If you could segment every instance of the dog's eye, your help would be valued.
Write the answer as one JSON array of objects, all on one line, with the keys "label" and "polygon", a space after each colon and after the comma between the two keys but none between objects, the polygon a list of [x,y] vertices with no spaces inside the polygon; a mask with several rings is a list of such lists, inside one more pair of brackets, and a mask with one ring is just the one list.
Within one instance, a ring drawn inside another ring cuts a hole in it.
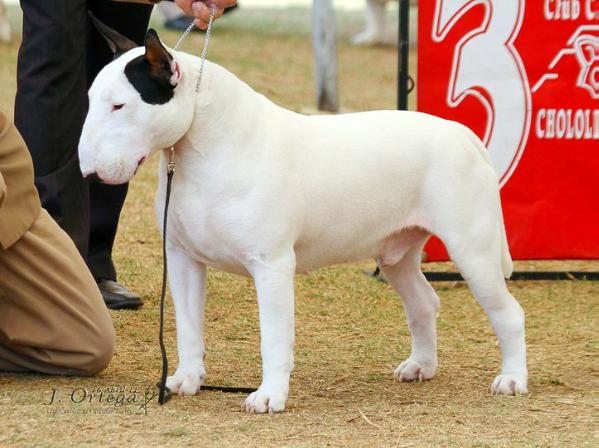
[{"label": "dog's eye", "polygon": [[113,112],[116,111],[121,110],[124,106],[124,104],[113,104],[112,106],[112,110]]}]

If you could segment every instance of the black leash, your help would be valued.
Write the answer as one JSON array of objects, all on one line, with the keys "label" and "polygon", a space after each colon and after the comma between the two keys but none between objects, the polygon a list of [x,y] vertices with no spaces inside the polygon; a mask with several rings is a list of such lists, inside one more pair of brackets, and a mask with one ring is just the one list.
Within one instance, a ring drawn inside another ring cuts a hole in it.
[{"label": "black leash", "polygon": [[160,405],[165,404],[172,396],[171,391],[166,386],[166,382],[168,374],[168,362],[166,350],[164,342],[164,306],[167,283],[167,273],[168,269],[167,264],[166,241],[167,230],[168,212],[169,205],[172,186],[172,182],[175,170],[174,153],[174,148],[170,149],[170,158],[167,167],[167,182],[165,203],[163,225],[163,242],[162,246],[163,252],[163,276],[161,297],[160,306],[160,322],[159,339],[162,358],[162,372],[159,384],[159,397],[158,401]]}]

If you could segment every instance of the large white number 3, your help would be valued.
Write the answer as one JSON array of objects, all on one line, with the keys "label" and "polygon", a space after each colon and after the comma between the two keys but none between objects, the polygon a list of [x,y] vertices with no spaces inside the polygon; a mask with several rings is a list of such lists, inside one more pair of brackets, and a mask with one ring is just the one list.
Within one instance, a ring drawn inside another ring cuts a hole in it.
[{"label": "large white number 3", "polygon": [[483,105],[487,112],[487,126],[483,140],[488,149],[494,167],[500,178],[501,186],[505,184],[514,171],[525,147],[530,128],[530,109],[531,99],[530,89],[522,61],[513,44],[521,27],[524,13],[525,0],[437,0],[432,35],[434,41],[441,42],[464,14],[477,5],[483,5],[485,9],[485,17],[482,24],[462,37],[455,49],[447,97],[447,102],[450,107],[457,107],[469,95],[475,96]]}]

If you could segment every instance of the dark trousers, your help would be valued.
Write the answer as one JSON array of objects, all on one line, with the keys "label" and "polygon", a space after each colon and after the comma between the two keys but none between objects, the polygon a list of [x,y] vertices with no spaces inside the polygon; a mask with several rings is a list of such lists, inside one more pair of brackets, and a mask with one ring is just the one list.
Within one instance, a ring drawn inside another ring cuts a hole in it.
[{"label": "dark trousers", "polygon": [[35,173],[35,181],[43,206],[74,241],[96,279],[103,278],[116,280],[116,274],[111,255],[121,210],[126,196],[128,185],[112,186],[84,182],[80,171],[77,150],[81,131],[88,107],[87,91],[99,71],[112,60],[112,53],[102,37],[90,24],[87,11],[91,10],[100,20],[142,45],[153,6],[112,2],[105,0],[20,0],[23,11],[23,39],[18,58],[17,75],[18,87],[15,108],[15,124],[23,136],[32,155]]}]

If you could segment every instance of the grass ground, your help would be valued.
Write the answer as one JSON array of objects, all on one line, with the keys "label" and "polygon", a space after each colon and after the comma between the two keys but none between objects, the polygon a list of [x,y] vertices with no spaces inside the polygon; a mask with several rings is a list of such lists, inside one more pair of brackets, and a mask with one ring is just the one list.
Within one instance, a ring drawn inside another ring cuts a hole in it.
[{"label": "grass ground", "polygon": [[[159,378],[160,359],[157,341],[158,307],[161,268],[160,243],[155,227],[152,204],[156,182],[156,160],[150,161],[132,182],[116,244],[115,257],[122,282],[144,296],[146,304],[139,312],[111,312],[118,335],[117,351],[110,367],[97,378],[59,378],[31,375],[0,375],[0,446],[280,446],[301,447],[324,446],[597,446],[598,355],[597,310],[599,287],[591,282],[512,282],[510,288],[526,310],[530,376],[529,395],[517,397],[491,397],[488,387],[499,368],[499,350],[487,319],[462,283],[436,283],[443,305],[438,319],[440,369],[433,381],[420,384],[402,384],[392,381],[392,369],[409,354],[410,340],[401,304],[389,286],[371,279],[361,272],[372,267],[372,263],[329,268],[297,277],[297,338],[296,361],[287,413],[255,417],[239,411],[244,395],[203,392],[193,398],[175,398],[163,408],[153,402],[142,408],[139,395]],[[312,56],[306,11],[247,11],[218,24],[209,55],[278,103],[297,110],[313,105]],[[207,364],[210,384],[256,386],[260,381],[259,336],[255,295],[251,281],[211,270],[207,314]],[[342,106],[352,110],[394,107],[396,50],[389,48],[362,49],[349,46],[345,38],[359,27],[359,16],[345,16],[339,44]],[[15,89],[14,74],[18,45],[0,47],[0,109],[11,114]],[[538,263],[519,263],[518,268],[599,269],[599,262]],[[167,343],[172,367],[176,362],[174,314],[170,305],[167,312]],[[199,52],[200,39],[196,37],[184,46],[190,51]],[[178,35],[162,32],[166,41],[172,44]],[[62,402],[48,405],[55,389]],[[119,390],[131,401],[119,405]],[[116,398],[108,399],[111,388]],[[435,264],[430,269],[446,268]]]}]

